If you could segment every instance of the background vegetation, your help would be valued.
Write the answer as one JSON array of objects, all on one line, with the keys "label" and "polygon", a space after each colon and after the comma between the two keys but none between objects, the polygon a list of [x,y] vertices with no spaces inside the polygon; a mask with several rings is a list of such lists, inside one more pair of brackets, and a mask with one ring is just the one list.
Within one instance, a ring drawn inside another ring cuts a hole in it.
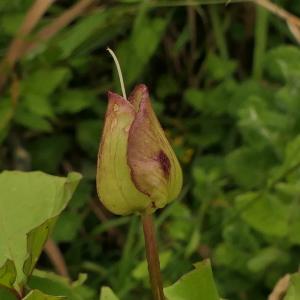
[{"label": "background vegetation", "polygon": [[[179,199],[157,214],[157,224],[164,281],[168,285],[190,270],[192,263],[210,257],[220,295],[229,299],[266,299],[278,279],[288,273],[296,272],[299,266],[300,228],[300,51],[297,45],[298,30],[261,7],[248,2],[213,5],[199,5],[205,1],[87,1],[59,1],[51,3],[34,30],[23,34],[10,53],[9,47],[33,2],[32,0],[2,0],[0,4],[0,55],[7,62],[1,66],[0,133],[0,169],[39,170],[58,175],[74,170],[83,174],[83,178],[70,204],[57,223],[51,240],[47,245],[39,266],[43,269],[52,269],[76,279],[79,273],[88,273],[88,279],[81,291],[82,299],[95,299],[100,286],[109,285],[121,299],[150,299],[145,290],[149,288],[141,230],[138,218],[111,216],[100,204],[95,193],[95,173],[98,145],[107,101],[106,94],[107,90],[120,91],[112,60],[105,50],[107,46],[115,50],[121,64],[128,93],[137,82],[148,85],[156,111],[178,155],[184,170],[185,184]],[[280,0],[275,2],[295,15],[300,15],[299,0]],[[57,247],[62,251],[67,268],[57,258],[59,254]],[[44,285],[33,281],[32,285]]]}]

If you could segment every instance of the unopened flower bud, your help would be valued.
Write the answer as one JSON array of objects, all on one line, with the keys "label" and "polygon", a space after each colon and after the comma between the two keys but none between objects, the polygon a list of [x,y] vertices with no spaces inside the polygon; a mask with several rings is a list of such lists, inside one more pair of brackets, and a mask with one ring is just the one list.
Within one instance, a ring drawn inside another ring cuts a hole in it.
[{"label": "unopened flower bud", "polygon": [[182,172],[178,161],[168,141],[152,108],[146,85],[138,85],[127,100],[119,95],[109,92],[108,96],[109,100],[98,157],[97,176],[97,189],[99,197],[106,208],[116,214],[124,215],[136,212],[145,213],[152,213],[158,208],[163,207],[178,196],[182,186]]}]

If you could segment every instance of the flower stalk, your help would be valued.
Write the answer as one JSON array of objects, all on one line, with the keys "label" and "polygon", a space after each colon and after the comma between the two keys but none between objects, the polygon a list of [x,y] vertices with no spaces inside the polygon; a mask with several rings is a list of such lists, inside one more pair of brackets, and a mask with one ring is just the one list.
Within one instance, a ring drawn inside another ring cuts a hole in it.
[{"label": "flower stalk", "polygon": [[145,242],[146,255],[152,291],[154,300],[165,300],[157,246],[152,214],[158,209],[162,208],[177,197],[182,187],[182,173],[180,165],[174,152],[165,135],[152,107],[148,88],[142,84],[136,86],[127,98],[121,69],[116,55],[108,48],[109,52],[115,61],[120,81],[123,96],[108,91],[108,107],[106,112],[104,126],[98,155],[97,174],[96,178],[97,190],[100,200],[107,209],[113,213],[120,215],[139,214],[142,220]]},{"label": "flower stalk", "polygon": [[143,214],[141,218],[142,220],[144,234],[145,242],[146,255],[148,264],[148,268],[151,286],[152,291],[154,300],[165,300],[163,289],[162,278],[160,270],[160,265],[158,251],[155,234],[155,229],[152,214]]}]

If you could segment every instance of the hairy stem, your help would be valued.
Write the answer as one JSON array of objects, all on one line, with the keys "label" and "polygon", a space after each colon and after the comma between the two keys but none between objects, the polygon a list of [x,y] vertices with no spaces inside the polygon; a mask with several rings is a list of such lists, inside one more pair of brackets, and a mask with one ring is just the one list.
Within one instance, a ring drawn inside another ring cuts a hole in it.
[{"label": "hairy stem", "polygon": [[153,300],[165,300],[163,292],[162,278],[160,270],[160,266],[158,253],[156,240],[155,236],[155,232],[152,215],[145,214],[142,215],[142,219],[144,234],[145,241],[146,255],[148,263],[148,267],[153,296]]}]

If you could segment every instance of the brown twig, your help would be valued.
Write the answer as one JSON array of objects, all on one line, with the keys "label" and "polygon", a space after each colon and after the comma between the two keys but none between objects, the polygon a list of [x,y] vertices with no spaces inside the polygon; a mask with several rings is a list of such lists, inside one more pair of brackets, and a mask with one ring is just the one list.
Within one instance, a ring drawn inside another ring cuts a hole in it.
[{"label": "brown twig", "polygon": [[300,44],[300,27],[298,26],[296,26],[291,23],[287,22],[288,28],[289,26],[290,31],[294,37],[298,44]]},{"label": "brown twig", "polygon": [[158,252],[155,235],[155,231],[153,222],[153,218],[151,214],[146,214],[141,216],[142,220],[145,240],[146,258],[147,256],[148,267],[153,297],[154,300],[165,300],[163,289],[162,279],[160,269],[159,257]]},{"label": "brown twig", "polygon": [[268,0],[252,0],[254,3],[263,7],[274,14],[283,19],[287,22],[295,25],[299,27],[300,27],[300,18],[290,13],[279,6],[275,4]]},{"label": "brown twig", "polygon": [[96,0],[81,0],[79,1],[61,15],[55,19],[48,25],[46,26],[37,33],[34,41],[25,40],[34,28],[47,9],[55,0],[36,0],[35,4],[31,8],[28,13],[16,37],[11,44],[7,53],[0,65],[0,93],[7,80],[8,76],[18,60],[30,51],[34,49],[41,42],[46,42],[61,30],[72,22],[88,8]]},{"label": "brown twig", "polygon": [[61,30],[67,26],[68,25],[85,11],[94,1],[95,0],[82,0],[80,1],[79,1],[61,15],[52,21],[52,22],[37,33],[35,41],[28,43],[23,51],[22,55],[26,54],[27,53],[37,46],[40,42],[46,42]]},{"label": "brown twig", "polygon": [[67,278],[70,280],[70,278],[66,263],[65,262],[64,258],[59,248],[56,244],[52,239],[48,239],[48,240],[45,245],[44,250],[54,267],[58,274]]},{"label": "brown twig", "polygon": [[290,274],[286,274],[285,276],[280,279],[279,280],[276,284],[271,294],[269,295],[268,300],[282,300],[289,286],[290,280]]},{"label": "brown twig", "polygon": [[32,31],[36,25],[45,13],[55,0],[36,0],[27,13],[23,22],[20,28],[15,37],[11,43],[5,56],[0,65],[0,91],[5,83],[7,79],[7,75],[14,66],[18,59],[23,48],[25,41],[26,43],[26,38]]}]

